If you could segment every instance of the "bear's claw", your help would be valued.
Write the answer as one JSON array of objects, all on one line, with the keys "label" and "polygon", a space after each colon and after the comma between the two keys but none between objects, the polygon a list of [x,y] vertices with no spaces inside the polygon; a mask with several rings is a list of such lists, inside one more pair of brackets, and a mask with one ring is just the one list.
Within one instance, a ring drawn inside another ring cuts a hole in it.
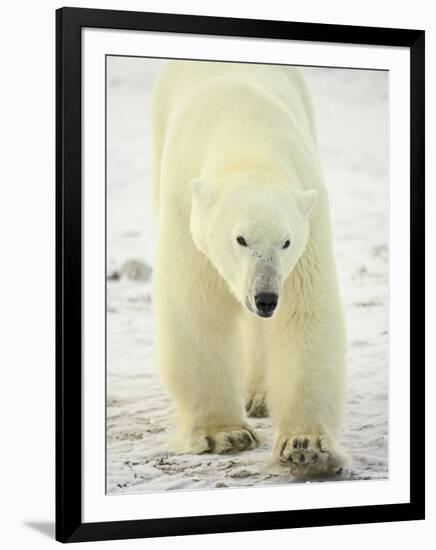
[{"label": "bear's claw", "polygon": [[247,426],[243,428],[235,429],[230,429],[227,431],[219,431],[211,435],[206,435],[205,438],[207,445],[203,452],[207,452],[221,454],[233,453],[255,448],[259,442],[253,430]]},{"label": "bear's claw", "polygon": [[248,399],[246,403],[246,410],[249,417],[268,417],[268,411],[266,403],[266,399],[265,394],[260,393],[256,393],[251,395]]}]

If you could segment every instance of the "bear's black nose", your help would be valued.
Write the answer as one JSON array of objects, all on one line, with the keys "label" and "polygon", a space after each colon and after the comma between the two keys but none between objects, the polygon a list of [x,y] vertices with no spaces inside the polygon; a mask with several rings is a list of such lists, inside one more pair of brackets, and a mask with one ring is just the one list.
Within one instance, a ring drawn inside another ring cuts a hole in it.
[{"label": "bear's black nose", "polygon": [[273,293],[261,293],[255,296],[255,303],[258,310],[259,315],[263,317],[270,317],[273,313],[277,305],[278,301],[278,296]]}]

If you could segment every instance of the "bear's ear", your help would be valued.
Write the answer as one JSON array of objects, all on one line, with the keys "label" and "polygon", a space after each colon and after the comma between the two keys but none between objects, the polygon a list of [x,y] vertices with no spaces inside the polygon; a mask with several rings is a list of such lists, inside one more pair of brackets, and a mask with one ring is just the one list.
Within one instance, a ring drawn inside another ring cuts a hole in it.
[{"label": "bear's ear", "polygon": [[303,215],[308,216],[312,209],[315,203],[317,196],[317,190],[309,190],[307,191],[302,191],[297,194],[296,199],[298,206],[300,210]]},{"label": "bear's ear", "polygon": [[205,181],[198,178],[194,178],[191,183],[192,191],[193,196],[196,201],[203,206],[206,207],[211,203],[212,199],[212,192],[209,185]]}]

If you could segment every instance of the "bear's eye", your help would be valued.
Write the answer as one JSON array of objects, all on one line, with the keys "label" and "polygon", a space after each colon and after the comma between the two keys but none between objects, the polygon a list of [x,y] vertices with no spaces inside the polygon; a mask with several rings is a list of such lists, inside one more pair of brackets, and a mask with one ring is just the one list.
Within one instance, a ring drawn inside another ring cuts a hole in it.
[{"label": "bear's eye", "polygon": [[239,245],[246,247],[248,246],[246,241],[244,237],[240,236],[238,236],[236,240]]},{"label": "bear's eye", "polygon": [[289,247],[290,245],[290,241],[289,239],[284,242],[286,243],[284,243],[282,248],[285,249]]}]

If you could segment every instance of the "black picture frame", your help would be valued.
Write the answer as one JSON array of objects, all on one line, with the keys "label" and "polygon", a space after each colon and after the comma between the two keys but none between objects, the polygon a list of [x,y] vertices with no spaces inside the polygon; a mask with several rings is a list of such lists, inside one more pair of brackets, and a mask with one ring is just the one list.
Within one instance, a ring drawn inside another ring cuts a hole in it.
[{"label": "black picture frame", "polygon": [[[425,175],[424,157],[425,125],[424,119],[425,105],[425,33],[421,30],[396,29],[212,17],[72,8],[63,8],[56,11],[56,312],[56,540],[63,542],[88,541],[274,529],[328,525],[386,522],[425,519],[424,491],[424,367],[425,361],[424,322],[425,299],[424,280],[424,197]],[[82,243],[81,116],[81,29],[85,27],[244,37],[405,47],[410,49],[410,139],[411,245],[410,402],[410,503],[240,514],[90,523],[82,523],[81,365],[82,361]]]}]

